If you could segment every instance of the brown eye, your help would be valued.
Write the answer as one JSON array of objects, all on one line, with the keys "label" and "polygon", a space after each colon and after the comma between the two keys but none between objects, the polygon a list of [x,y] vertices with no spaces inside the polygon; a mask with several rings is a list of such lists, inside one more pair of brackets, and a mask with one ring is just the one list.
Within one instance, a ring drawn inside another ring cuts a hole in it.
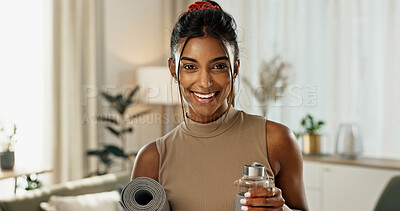
[{"label": "brown eye", "polygon": [[187,70],[193,70],[197,68],[193,65],[184,65],[183,68]]},{"label": "brown eye", "polygon": [[213,66],[212,69],[222,70],[227,69],[227,65],[225,64],[217,64]]}]

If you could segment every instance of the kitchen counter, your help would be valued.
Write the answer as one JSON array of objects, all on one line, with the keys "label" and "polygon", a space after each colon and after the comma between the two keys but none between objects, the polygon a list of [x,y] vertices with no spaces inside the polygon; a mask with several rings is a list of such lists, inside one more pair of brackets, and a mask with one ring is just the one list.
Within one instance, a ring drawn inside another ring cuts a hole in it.
[{"label": "kitchen counter", "polygon": [[395,170],[400,170],[400,160],[390,159],[379,158],[367,157],[362,157],[362,156],[355,159],[345,159],[339,156],[335,155],[303,155],[303,160],[306,161],[311,161],[325,163],[339,164],[346,165],[350,165],[364,167],[377,168]]}]

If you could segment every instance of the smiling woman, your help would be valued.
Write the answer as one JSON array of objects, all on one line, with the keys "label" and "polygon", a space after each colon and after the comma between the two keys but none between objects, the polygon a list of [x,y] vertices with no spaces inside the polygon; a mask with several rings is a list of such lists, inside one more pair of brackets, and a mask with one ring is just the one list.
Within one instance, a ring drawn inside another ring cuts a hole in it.
[{"label": "smiling woman", "polygon": [[189,5],[189,10],[181,15],[173,30],[171,40],[171,57],[168,62],[171,75],[179,85],[182,102],[182,109],[185,120],[168,134],[147,145],[140,150],[133,169],[132,178],[149,177],[159,182],[165,190],[172,210],[234,210],[235,206],[236,187],[234,181],[242,176],[243,165],[257,162],[265,166],[271,187],[252,190],[245,194],[246,198],[240,201],[242,205],[236,209],[247,210],[275,210],[308,209],[304,191],[301,154],[292,132],[285,126],[268,120],[264,117],[248,114],[233,107],[234,94],[233,85],[239,71],[240,63],[235,20],[214,1],[202,1]]},{"label": "smiling woman", "polygon": [[[229,60],[220,41],[211,36],[190,39],[187,44],[185,50],[182,55],[181,61],[180,86],[189,108],[188,117],[194,121],[204,123],[212,121],[220,117],[228,109],[228,104],[226,99],[231,92],[231,80],[229,66]],[[173,75],[175,71],[174,65],[170,63],[170,67]]]}]

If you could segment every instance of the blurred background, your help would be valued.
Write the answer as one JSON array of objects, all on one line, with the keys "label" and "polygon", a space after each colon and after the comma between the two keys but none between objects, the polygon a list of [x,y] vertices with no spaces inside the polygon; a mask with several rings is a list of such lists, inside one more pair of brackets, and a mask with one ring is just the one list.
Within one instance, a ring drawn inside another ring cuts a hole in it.
[{"label": "blurred background", "polygon": [[[170,55],[169,41],[173,26],[179,16],[193,1],[175,0],[34,0],[16,0],[12,1],[0,1],[0,125],[3,129],[0,142],[7,144],[15,123],[17,130],[12,139],[12,149],[15,153],[15,168],[35,167],[49,172],[40,175],[44,184],[54,184],[99,174],[130,170],[136,153],[144,145],[167,133],[181,121],[182,111],[175,84],[170,79],[166,62]],[[219,5],[236,19],[241,65],[236,87],[235,107],[250,113],[263,115],[272,120],[285,124],[297,134],[299,143],[303,148],[302,135],[308,131],[302,120],[309,114],[314,120],[323,122],[317,132],[323,137],[318,156],[335,154],[341,126],[349,124],[356,127],[356,155],[370,158],[400,160],[400,44],[400,2],[395,0],[326,0],[316,1],[264,0],[240,1],[218,0]],[[14,179],[0,180],[0,187],[2,196],[13,195]]]}]

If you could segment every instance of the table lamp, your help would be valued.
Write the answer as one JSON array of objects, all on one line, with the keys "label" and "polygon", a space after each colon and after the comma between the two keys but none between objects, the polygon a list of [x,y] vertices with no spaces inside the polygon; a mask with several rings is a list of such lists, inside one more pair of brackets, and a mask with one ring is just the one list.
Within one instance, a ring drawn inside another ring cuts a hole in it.
[{"label": "table lamp", "polygon": [[160,66],[146,66],[138,68],[135,75],[137,84],[140,87],[139,92],[139,103],[147,105],[162,105],[162,110],[161,114],[162,120],[161,122],[162,126],[162,135],[166,134],[168,127],[166,129],[165,120],[165,114],[170,114],[171,106],[175,105],[180,104],[180,100],[179,96],[178,85],[173,80],[168,67]]}]

